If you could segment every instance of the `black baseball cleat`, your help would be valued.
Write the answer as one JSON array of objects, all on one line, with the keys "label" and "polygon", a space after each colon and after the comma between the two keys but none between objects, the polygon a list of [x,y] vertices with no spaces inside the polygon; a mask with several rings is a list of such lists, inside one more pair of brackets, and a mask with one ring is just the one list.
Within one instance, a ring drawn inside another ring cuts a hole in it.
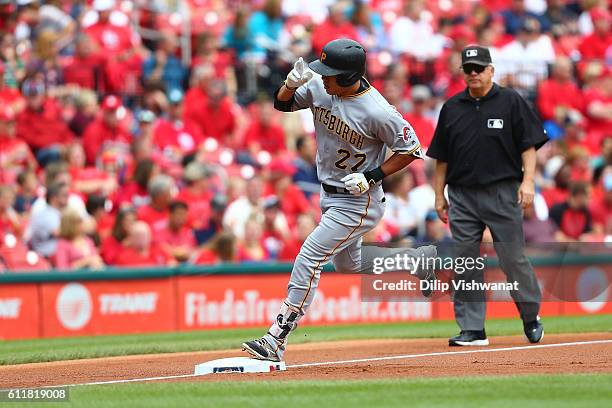
[{"label": "black baseball cleat", "polygon": [[490,344],[486,336],[485,330],[484,329],[480,331],[472,330],[462,330],[459,335],[456,336],[449,339],[449,346],[486,346]]},{"label": "black baseball cleat", "polygon": [[543,339],[544,335],[544,329],[543,325],[540,321],[539,315],[536,320],[528,323],[524,323],[524,332],[527,338],[530,343],[538,343]]},{"label": "black baseball cleat", "polygon": [[426,280],[427,284],[420,284],[422,295],[427,298],[431,297],[434,291],[436,278],[435,263],[435,259],[437,255],[437,249],[435,245],[429,245],[416,248],[422,252],[422,261],[426,262],[425,265],[420,267],[416,272],[422,282]]},{"label": "black baseball cleat", "polygon": [[435,283],[437,277],[436,276],[435,269],[431,269],[433,270],[428,271],[426,277],[421,281],[427,281],[427,285],[425,285],[421,284],[421,292],[423,296],[427,298],[431,297],[434,291]]},{"label": "black baseball cleat", "polygon": [[256,359],[269,361],[280,362],[280,359],[277,353],[264,338],[253,340],[242,343],[243,352],[244,350],[252,357]]}]

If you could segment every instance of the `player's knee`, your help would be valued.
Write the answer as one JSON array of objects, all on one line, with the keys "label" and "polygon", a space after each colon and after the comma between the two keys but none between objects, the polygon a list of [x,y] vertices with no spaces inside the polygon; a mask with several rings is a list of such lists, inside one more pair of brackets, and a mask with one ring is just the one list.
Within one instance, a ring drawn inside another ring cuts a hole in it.
[{"label": "player's knee", "polygon": [[329,257],[325,254],[318,253],[314,251],[304,251],[302,250],[297,256],[294,264],[297,266],[304,266],[308,268],[318,268],[322,266],[324,262],[328,261]]},{"label": "player's knee", "polygon": [[355,260],[347,256],[339,256],[333,259],[333,264],[336,272],[345,273],[360,273],[361,264],[359,260]]}]

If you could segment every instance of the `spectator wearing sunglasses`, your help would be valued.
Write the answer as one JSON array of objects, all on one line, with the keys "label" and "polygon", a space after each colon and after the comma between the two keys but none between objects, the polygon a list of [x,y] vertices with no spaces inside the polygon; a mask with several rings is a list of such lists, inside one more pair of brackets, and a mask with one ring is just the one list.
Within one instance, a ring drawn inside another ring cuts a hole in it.
[{"label": "spectator wearing sunglasses", "polygon": [[[462,68],[467,89],[451,98],[443,105],[433,139],[427,154],[436,160],[433,184],[435,192],[435,208],[442,222],[448,222],[457,248],[457,256],[476,258],[480,256],[480,246],[486,226],[491,231],[501,268],[511,282],[518,281],[518,290],[510,291],[520,313],[526,336],[531,343],[538,343],[543,335],[543,327],[539,320],[539,313],[541,294],[532,268],[524,253],[522,209],[532,204],[535,195],[534,178],[536,162],[536,150],[548,140],[541,121],[518,93],[493,82],[494,68],[488,47],[468,46],[462,50]],[[454,298],[455,318],[461,330],[459,335],[448,340],[450,346],[489,345],[484,328],[486,309],[484,292],[476,290],[456,290]],[[483,282],[484,269],[473,268],[455,276],[456,281]],[[449,205],[444,193],[446,184],[448,188]]]}]

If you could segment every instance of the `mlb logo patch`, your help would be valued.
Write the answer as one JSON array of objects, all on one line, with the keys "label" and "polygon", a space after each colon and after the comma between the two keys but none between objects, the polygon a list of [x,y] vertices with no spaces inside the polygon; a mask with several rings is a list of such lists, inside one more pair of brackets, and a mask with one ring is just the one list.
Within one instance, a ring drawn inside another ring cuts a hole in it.
[{"label": "mlb logo patch", "polygon": [[466,57],[473,57],[477,56],[478,52],[478,50],[474,49],[472,50],[467,50],[466,53]]},{"label": "mlb logo patch", "polygon": [[488,128],[497,129],[502,129],[503,127],[503,119],[488,119],[487,126]]}]

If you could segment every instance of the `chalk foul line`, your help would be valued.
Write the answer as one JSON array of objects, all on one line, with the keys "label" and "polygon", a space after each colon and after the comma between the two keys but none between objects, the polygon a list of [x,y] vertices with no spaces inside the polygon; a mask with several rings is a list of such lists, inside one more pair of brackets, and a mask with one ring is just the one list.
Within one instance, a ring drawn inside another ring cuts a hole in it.
[{"label": "chalk foul line", "polygon": [[[493,353],[498,352],[537,349],[579,346],[598,344],[612,344],[612,338],[605,340],[599,340],[559,343],[530,345],[498,348],[480,349],[470,349],[458,351],[437,352],[417,354],[377,357],[357,359],[297,364],[293,365],[288,365],[286,369],[322,366],[337,365],[360,363],[418,358],[438,356],[447,356],[467,354]],[[41,387],[39,388],[53,388],[116,384],[177,379],[200,377],[206,374],[197,375],[193,374],[178,375],[115,380],[73,384],[57,385]]]},{"label": "chalk foul line", "polygon": [[561,347],[585,345],[612,343],[612,339],[608,340],[599,340],[575,342],[544,344],[487,349],[474,349],[457,351],[441,352],[392,356],[368,358],[349,360],[309,363],[287,366],[287,368],[295,368],[319,366],[369,362],[395,360],[415,358],[435,356],[442,356],[468,354],[485,353],[489,353],[505,351],[510,351],[531,349]]}]

